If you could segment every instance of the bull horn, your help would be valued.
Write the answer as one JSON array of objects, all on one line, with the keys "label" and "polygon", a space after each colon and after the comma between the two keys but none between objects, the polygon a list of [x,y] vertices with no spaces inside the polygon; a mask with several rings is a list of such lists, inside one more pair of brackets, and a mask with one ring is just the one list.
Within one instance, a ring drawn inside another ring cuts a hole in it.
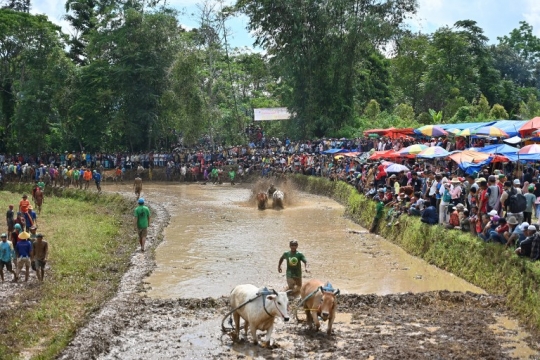
[{"label": "bull horn", "polygon": [[323,292],[323,287],[321,286],[317,289],[322,292]]},{"label": "bull horn", "polygon": [[286,294],[290,294],[294,291],[292,290],[290,290],[290,289],[286,291]]},{"label": "bull horn", "polygon": [[275,289],[272,289],[272,290],[275,295],[279,295],[278,294]]},{"label": "bull horn", "polygon": [[334,291],[334,295],[336,296],[340,294],[340,290],[338,289]]}]

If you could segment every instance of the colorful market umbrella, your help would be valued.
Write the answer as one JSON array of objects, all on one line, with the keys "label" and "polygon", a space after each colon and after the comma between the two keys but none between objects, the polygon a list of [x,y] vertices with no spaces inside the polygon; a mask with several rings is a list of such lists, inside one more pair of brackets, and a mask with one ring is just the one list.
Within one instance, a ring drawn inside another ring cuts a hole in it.
[{"label": "colorful market umbrella", "polygon": [[420,144],[414,144],[402,149],[398,152],[399,154],[404,155],[417,154],[424,150],[428,148],[428,146]]},{"label": "colorful market umbrella", "polygon": [[475,130],[476,135],[484,135],[492,137],[509,137],[509,135],[504,131],[494,126],[487,126],[476,129]]},{"label": "colorful market umbrella", "polygon": [[417,154],[417,157],[422,158],[433,158],[446,157],[450,155],[450,153],[443,148],[439,146],[435,146],[433,147],[429,147]]},{"label": "colorful market umbrella", "polygon": [[432,125],[426,125],[416,129],[416,132],[426,136],[433,137],[435,137],[444,136],[448,134],[445,130],[438,126]]},{"label": "colorful market umbrella", "polygon": [[540,117],[535,117],[526,123],[519,129],[519,133],[520,133],[522,137],[525,136],[529,135],[534,131],[540,129]]},{"label": "colorful market umbrella", "polygon": [[399,164],[392,164],[387,167],[386,170],[387,173],[398,173],[402,171],[403,171],[407,172],[411,170],[407,167],[403,165]]},{"label": "colorful market umbrella", "polygon": [[540,144],[533,144],[525,146],[518,151],[518,154],[522,155],[523,154],[540,154]]},{"label": "colorful market umbrella", "polygon": [[476,129],[472,129],[468,128],[470,129],[465,129],[456,134],[456,136],[467,136],[476,135]]},{"label": "colorful market umbrella", "polygon": [[454,136],[461,132],[463,130],[461,130],[457,128],[455,128],[446,130],[447,131],[449,135],[454,135]]}]

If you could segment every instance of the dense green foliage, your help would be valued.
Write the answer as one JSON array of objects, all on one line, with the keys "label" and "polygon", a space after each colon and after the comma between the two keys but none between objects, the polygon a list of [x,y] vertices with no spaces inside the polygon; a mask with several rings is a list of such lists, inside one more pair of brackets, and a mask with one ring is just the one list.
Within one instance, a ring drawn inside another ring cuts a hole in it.
[{"label": "dense green foliage", "polygon": [[[245,128],[251,121],[254,107],[288,107],[293,115],[293,120],[265,124],[267,135],[300,138],[327,136],[355,136],[368,128],[394,126],[413,127],[436,122],[458,122],[508,118],[528,119],[540,114],[540,40],[526,22],[492,45],[474,20],[462,20],[431,33],[410,33],[404,23],[417,9],[417,0],[334,0],[322,3],[314,0],[239,0],[229,9],[219,1],[207,0],[199,5],[198,28],[187,31],[180,26],[177,12],[154,1],[124,0],[66,0],[66,19],[72,26],[74,35],[67,36],[44,16],[29,15],[30,2],[26,0],[9,0],[0,11],[0,151],[27,152],[71,150],[145,150],[171,147],[182,140],[189,145],[203,140],[213,144],[246,142]],[[230,48],[227,21],[238,13],[249,16],[248,28],[255,34],[256,43],[265,54]]]},{"label": "dense green foliage", "polygon": [[[480,240],[460,231],[449,231],[443,227],[423,224],[418,217],[409,217],[405,215],[399,218],[400,226],[387,227],[382,220],[379,233],[387,239],[397,244],[411,254],[421,257],[430,263],[457,275],[493,294],[506,295],[508,306],[522,321],[537,332],[540,331],[540,313],[538,309],[540,305],[540,262],[532,262],[528,259],[518,257],[512,250],[496,244],[487,244]],[[353,187],[344,182],[333,182],[323,178],[298,175],[293,178],[294,183],[303,191],[331,197],[345,206],[347,214],[356,222],[365,227],[370,227],[375,213],[375,203],[361,194]]]}]

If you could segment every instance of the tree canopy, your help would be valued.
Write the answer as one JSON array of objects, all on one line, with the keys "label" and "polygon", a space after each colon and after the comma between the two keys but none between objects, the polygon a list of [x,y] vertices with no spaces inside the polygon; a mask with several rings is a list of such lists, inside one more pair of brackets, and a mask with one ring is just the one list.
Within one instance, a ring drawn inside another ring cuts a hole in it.
[{"label": "tree canopy", "polygon": [[[74,30],[69,37],[43,15],[30,15],[30,1],[3,1],[0,16],[0,151],[42,152],[79,149],[136,151],[171,147],[182,141],[187,145],[207,141],[213,144],[231,144],[246,141],[245,127],[251,123],[254,107],[287,107],[294,116],[292,120],[265,124],[267,135],[300,138],[328,136],[355,136],[368,127],[397,126],[417,126],[435,122],[486,121],[493,118],[527,119],[540,115],[540,40],[529,23],[522,22],[508,34],[491,43],[475,21],[466,19],[428,33],[412,33],[404,24],[417,10],[416,0],[335,0],[322,2],[313,0],[238,0],[232,7],[224,7],[220,1],[205,0],[199,5],[198,26],[190,31],[183,29],[178,20],[178,12],[155,1],[123,0],[66,0],[65,17]],[[248,15],[248,29],[255,35],[255,44],[264,50],[260,53],[229,47],[228,19],[239,14]]]}]

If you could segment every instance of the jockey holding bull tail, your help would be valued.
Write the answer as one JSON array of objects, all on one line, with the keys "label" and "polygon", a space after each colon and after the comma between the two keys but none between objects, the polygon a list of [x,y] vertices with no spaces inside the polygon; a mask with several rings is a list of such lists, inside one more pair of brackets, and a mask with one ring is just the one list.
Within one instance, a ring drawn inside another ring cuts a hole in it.
[{"label": "jockey holding bull tail", "polygon": [[305,267],[305,272],[309,273],[307,266],[307,260],[305,256],[297,250],[298,246],[298,242],[295,240],[291,240],[289,245],[291,250],[283,254],[280,259],[278,265],[278,272],[282,273],[281,265],[284,260],[287,260],[287,269],[286,274],[288,289],[292,291],[291,295],[291,299],[295,298],[299,295],[302,284],[302,273],[301,262],[303,262]]}]

